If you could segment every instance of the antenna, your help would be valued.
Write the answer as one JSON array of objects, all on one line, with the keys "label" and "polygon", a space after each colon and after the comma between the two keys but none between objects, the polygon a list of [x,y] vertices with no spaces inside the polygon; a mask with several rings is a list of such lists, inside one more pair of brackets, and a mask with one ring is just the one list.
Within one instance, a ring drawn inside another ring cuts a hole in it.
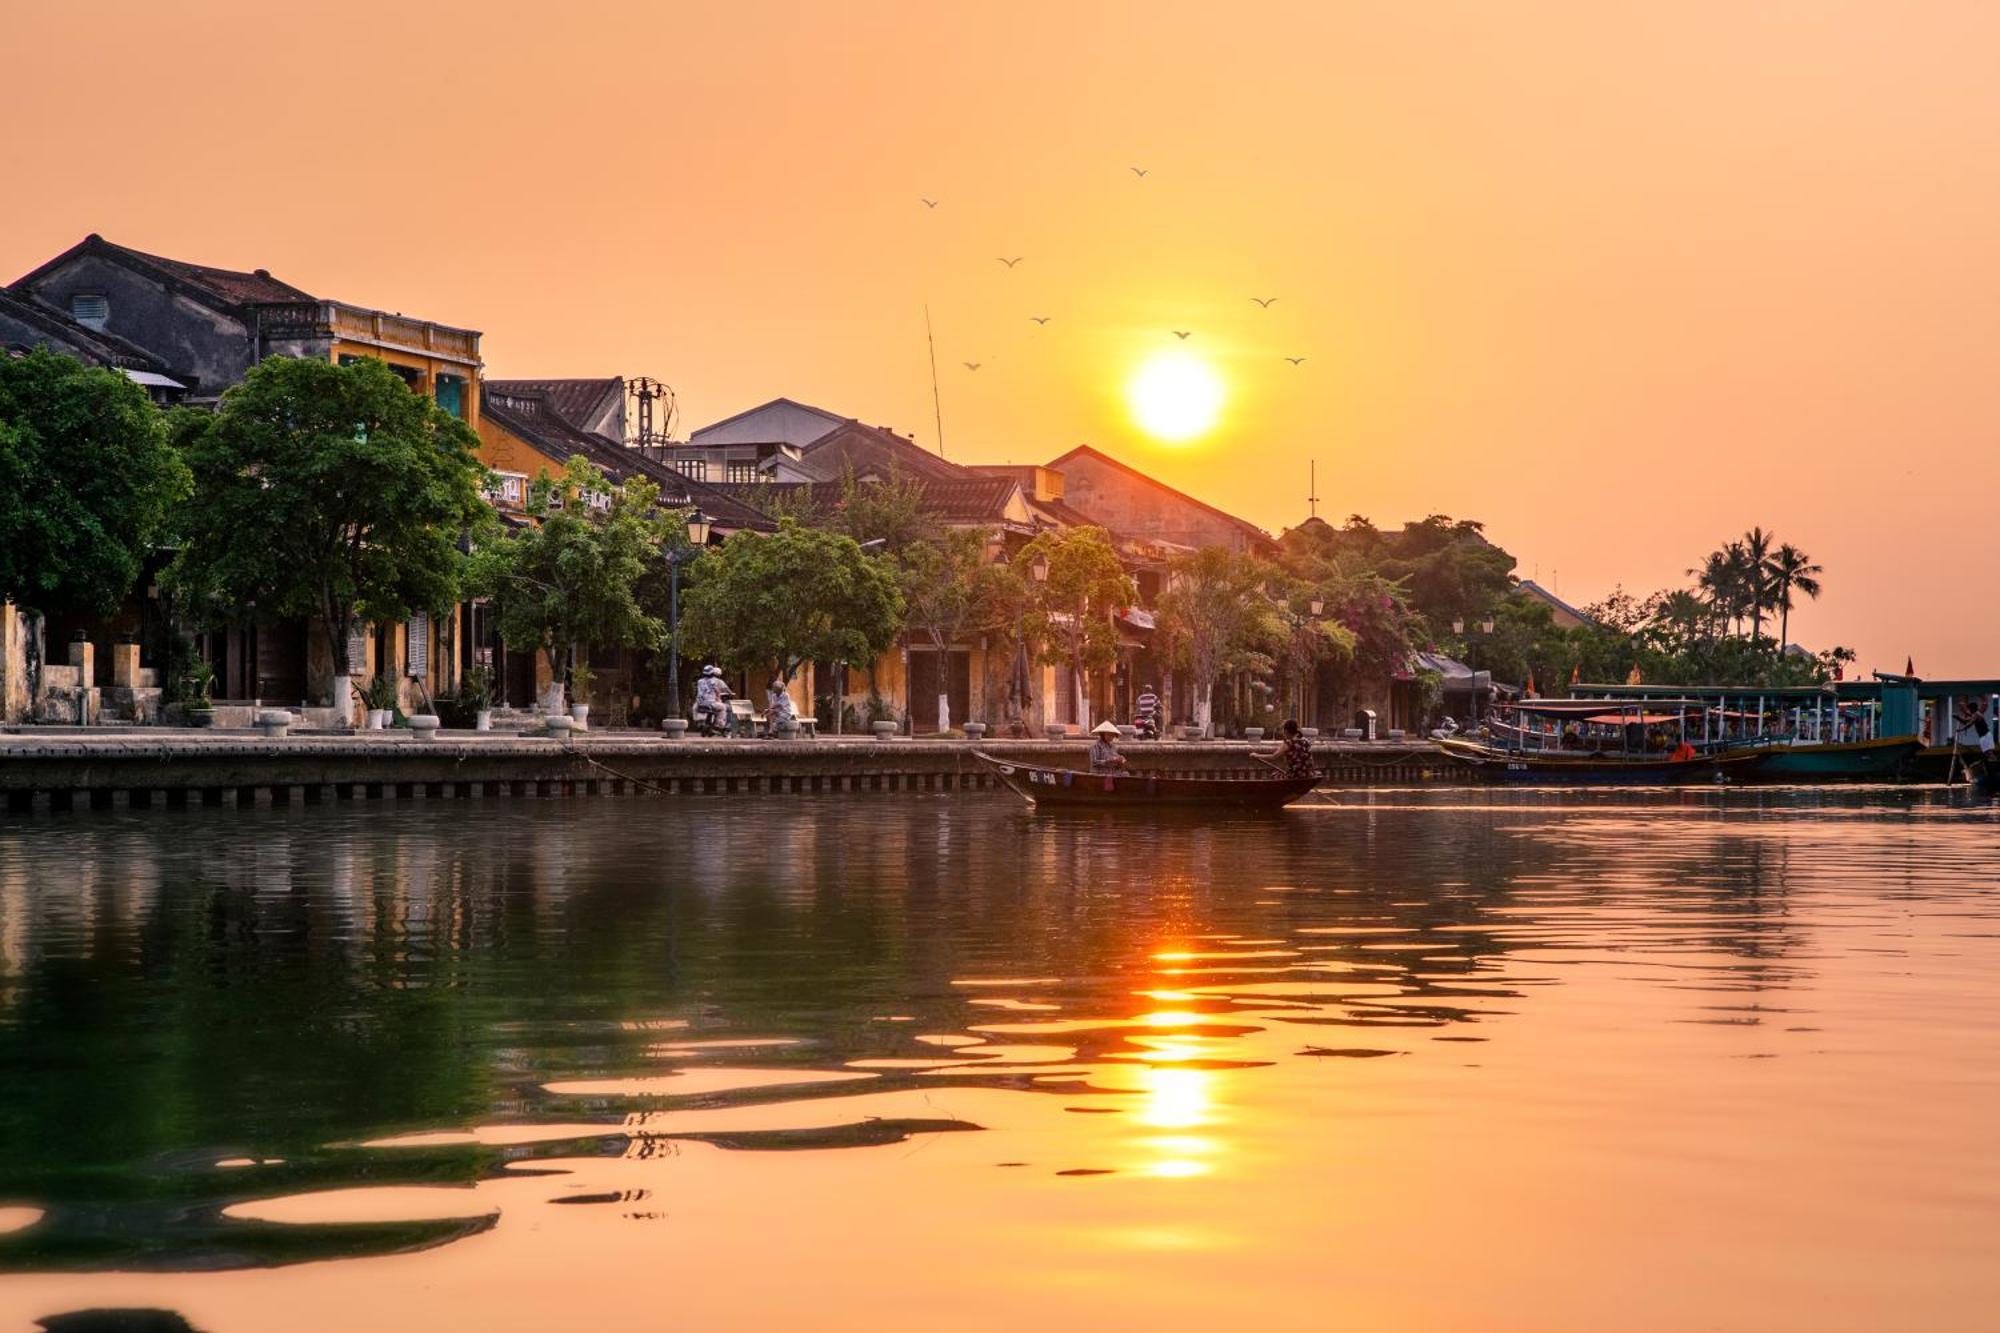
[{"label": "antenna", "polygon": [[1316,517],[1318,498],[1316,494],[1316,460],[1309,460],[1309,494],[1307,498],[1309,507],[1309,517]]},{"label": "antenna", "polygon": [[935,354],[935,345],[929,308],[927,301],[924,307],[934,405],[938,450],[941,458],[945,456],[945,447],[942,427],[941,408]]}]

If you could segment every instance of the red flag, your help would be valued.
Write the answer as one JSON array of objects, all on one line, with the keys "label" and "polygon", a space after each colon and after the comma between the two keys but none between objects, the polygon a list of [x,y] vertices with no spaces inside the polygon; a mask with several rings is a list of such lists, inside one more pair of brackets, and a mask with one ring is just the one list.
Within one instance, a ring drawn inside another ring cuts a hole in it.
[{"label": "red flag", "polygon": [[1531,669],[1528,674],[1524,690],[1525,697],[1532,699],[1536,697],[1536,690],[1534,677]]},{"label": "red flag", "polygon": [[1915,676],[1914,670],[1913,657],[1907,657],[1904,675],[1909,676]]},{"label": "red flag", "polygon": [[1572,666],[1573,667],[1569,677],[1569,685],[1574,686],[1580,683],[1580,662]]}]

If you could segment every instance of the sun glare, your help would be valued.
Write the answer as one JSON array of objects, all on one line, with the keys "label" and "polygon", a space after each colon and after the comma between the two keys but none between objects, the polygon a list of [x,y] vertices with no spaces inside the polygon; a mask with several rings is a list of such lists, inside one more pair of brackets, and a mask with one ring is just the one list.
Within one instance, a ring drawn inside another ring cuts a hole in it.
[{"label": "sun glare", "polygon": [[1177,442],[1193,439],[1209,431],[1216,423],[1225,395],[1224,384],[1209,364],[1189,352],[1162,352],[1141,365],[1126,390],[1135,421],[1146,433],[1159,440]]}]

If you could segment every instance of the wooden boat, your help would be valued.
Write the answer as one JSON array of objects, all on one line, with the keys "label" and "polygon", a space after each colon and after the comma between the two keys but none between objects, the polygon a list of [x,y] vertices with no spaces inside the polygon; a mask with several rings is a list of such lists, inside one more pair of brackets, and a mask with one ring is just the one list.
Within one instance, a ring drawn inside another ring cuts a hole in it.
[{"label": "wooden boat", "polygon": [[1923,747],[1917,736],[1899,736],[1840,742],[1776,743],[1735,747],[1723,753],[1727,755],[1750,754],[1758,760],[1745,775],[1756,780],[1780,782],[1889,781],[1905,778]]},{"label": "wooden boat", "polygon": [[1299,798],[1317,785],[1318,777],[1209,777],[1175,778],[1134,771],[1111,774],[1088,773],[1006,761],[977,750],[974,755],[996,773],[1005,784],[1034,805],[1101,808],[1212,807],[1277,809]]},{"label": "wooden boat", "polygon": [[1749,753],[1700,754],[1679,760],[1660,754],[1628,754],[1600,751],[1526,750],[1495,746],[1460,738],[1437,741],[1440,751],[1476,775],[1494,781],[1535,784],[1658,784],[1711,783],[1748,771],[1761,756]]}]

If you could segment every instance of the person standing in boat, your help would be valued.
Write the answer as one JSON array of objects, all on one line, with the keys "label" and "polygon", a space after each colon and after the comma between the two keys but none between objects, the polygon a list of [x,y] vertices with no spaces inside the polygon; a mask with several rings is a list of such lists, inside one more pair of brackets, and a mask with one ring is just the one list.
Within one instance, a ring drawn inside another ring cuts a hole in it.
[{"label": "person standing in boat", "polygon": [[1118,753],[1116,743],[1122,734],[1116,724],[1106,720],[1093,729],[1093,735],[1097,737],[1090,749],[1090,768],[1092,773],[1115,773],[1125,770],[1128,761]]},{"label": "person standing in boat", "polygon": [[1296,719],[1287,719],[1281,729],[1281,742],[1278,749],[1258,757],[1274,761],[1291,777],[1317,777],[1310,739],[1305,737]]},{"label": "person standing in boat", "polygon": [[[1976,752],[1980,772],[1971,775],[1976,780],[1991,782],[1994,775],[1994,729],[1986,715],[1985,700],[1960,701],[1955,713],[1959,729],[1955,739],[1957,744]],[[1971,763],[1968,759],[1967,766],[1970,771]]]}]

